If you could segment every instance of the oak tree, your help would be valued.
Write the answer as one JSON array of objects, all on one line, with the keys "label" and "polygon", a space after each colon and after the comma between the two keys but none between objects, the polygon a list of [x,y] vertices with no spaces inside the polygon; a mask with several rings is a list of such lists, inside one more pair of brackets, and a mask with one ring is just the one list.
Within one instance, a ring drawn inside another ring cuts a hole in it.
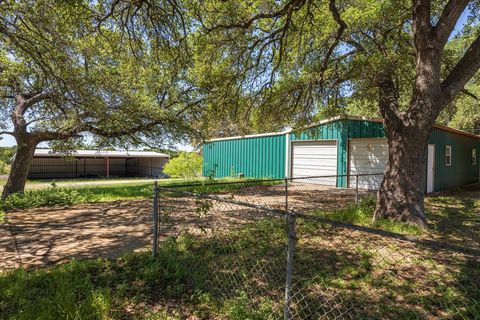
[{"label": "oak tree", "polygon": [[[363,102],[367,105],[375,100],[376,114],[383,119],[389,148],[388,163],[380,189],[374,219],[389,219],[405,221],[425,227],[424,201],[426,148],[428,136],[439,115],[450,105],[480,68],[479,2],[474,0],[421,0],[403,1],[331,0],[327,1],[305,0],[219,2],[207,0],[192,6],[195,18],[203,31],[203,36],[198,36],[199,50],[197,60],[209,76],[219,80],[208,80],[214,101],[223,106],[230,101],[236,101],[234,111],[249,122],[266,125],[286,123],[297,124],[312,121],[319,112],[348,113],[348,104]],[[462,14],[468,18],[462,23],[470,29],[460,55],[456,58],[449,53],[448,46],[452,39],[455,27]]]},{"label": "oak tree", "polygon": [[[175,10],[168,3],[154,11],[142,2],[116,1],[64,1],[43,0],[39,1],[5,1],[0,6],[0,135],[12,135],[17,143],[17,150],[2,197],[24,190],[25,183],[36,146],[43,142],[63,142],[87,135],[111,144],[120,139],[127,143],[137,143],[148,140],[161,144],[176,134],[181,135],[190,130],[188,112],[192,104],[188,82],[183,79],[181,65],[182,29],[168,10]],[[156,32],[154,36],[149,36],[161,27],[163,33]],[[160,9],[166,10],[162,17]]]}]

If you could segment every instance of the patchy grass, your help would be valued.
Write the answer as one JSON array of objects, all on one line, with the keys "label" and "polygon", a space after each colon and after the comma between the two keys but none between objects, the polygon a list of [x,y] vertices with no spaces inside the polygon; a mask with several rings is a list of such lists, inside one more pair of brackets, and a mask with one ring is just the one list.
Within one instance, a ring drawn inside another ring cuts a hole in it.
[{"label": "patchy grass", "polygon": [[[67,264],[29,271],[18,269],[0,273],[0,319],[52,319],[61,318],[126,319],[264,319],[281,317],[285,268],[285,225],[282,219],[264,219],[229,232],[212,236],[193,236],[183,233],[162,242],[158,259],[151,258],[148,252],[131,254],[115,260],[73,261]],[[480,260],[463,254],[359,230],[297,219],[297,243],[293,276],[295,296],[292,305],[298,318],[320,318],[326,314],[351,316],[356,319],[476,319],[480,313]],[[445,235],[448,239],[465,238],[478,242],[478,189],[470,195],[466,193],[434,197],[427,199],[428,217],[433,229],[425,237]],[[385,222],[372,225],[373,199],[364,199],[359,206],[327,212],[315,212],[319,216],[404,234],[417,235],[421,231],[403,223]],[[113,199],[117,197],[142,197],[151,195],[151,184],[144,184],[144,189],[130,185],[134,190],[118,190],[117,186],[84,188],[91,199]],[[223,186],[199,185],[195,191],[227,191],[239,184],[228,184]]]},{"label": "patchy grass", "polygon": [[[283,219],[268,219],[244,226],[238,230],[209,237],[195,237],[185,234],[166,239],[161,245],[158,258],[152,258],[148,252],[131,254],[115,260],[73,261],[67,264],[44,269],[7,271],[0,275],[0,319],[55,319],[59,318],[90,319],[266,319],[281,317],[285,269],[285,228]],[[427,318],[462,319],[473,318],[480,313],[478,302],[480,298],[479,284],[480,270],[479,262],[456,259],[457,264],[452,269],[446,268],[446,260],[450,255],[391,239],[342,228],[330,228],[321,224],[299,220],[293,279],[295,295],[291,305],[298,318],[320,318],[326,314],[344,314],[359,319],[410,319]]]},{"label": "patchy grass", "polygon": [[439,196],[430,197],[426,198],[426,211],[427,217],[433,237],[440,240],[447,240],[450,242],[461,245],[467,245],[473,247],[480,248],[480,186],[461,189],[463,190],[456,192],[447,193]]},{"label": "patchy grass", "polygon": [[387,231],[402,234],[411,235],[415,235],[417,236],[422,234],[422,230],[419,228],[410,224],[384,220],[373,222],[372,219],[375,206],[375,198],[371,196],[361,199],[358,206],[354,205],[351,205],[345,208],[331,211],[314,210],[312,214],[325,218],[337,221],[350,223],[352,224],[377,228]]},{"label": "patchy grass", "polygon": [[[63,265],[28,271],[20,269],[7,271],[0,275],[0,319],[146,319],[185,319],[188,315],[204,319],[218,318],[239,319],[265,319],[274,302],[265,297],[259,309],[251,309],[245,292],[253,288],[255,279],[246,277],[257,257],[273,255],[283,259],[283,248],[279,244],[283,235],[282,230],[268,221],[260,226],[252,226],[231,234],[226,238],[215,238],[199,240],[186,235],[167,239],[160,248],[158,258],[152,258],[149,252],[131,254],[115,260],[73,261]],[[245,281],[243,287],[230,290],[228,281],[232,281],[236,277]],[[279,294],[277,303],[281,301],[282,293],[280,289],[281,283],[275,282]],[[258,244],[256,237],[264,238],[268,237],[269,241]],[[241,262],[231,270],[234,261]],[[215,274],[218,278],[212,280],[211,274]],[[271,233],[271,229],[279,231]]]}]

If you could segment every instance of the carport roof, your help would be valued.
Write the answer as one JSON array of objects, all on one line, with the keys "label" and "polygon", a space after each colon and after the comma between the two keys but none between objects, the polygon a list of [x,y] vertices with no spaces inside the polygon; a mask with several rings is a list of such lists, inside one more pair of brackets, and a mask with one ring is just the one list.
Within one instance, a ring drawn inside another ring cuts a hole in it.
[{"label": "carport roof", "polygon": [[169,158],[169,155],[157,152],[151,151],[121,151],[99,150],[78,150],[62,152],[58,152],[51,149],[36,149],[34,155],[36,157],[58,157],[63,156],[86,157],[98,157],[123,158],[127,157],[144,158]]}]

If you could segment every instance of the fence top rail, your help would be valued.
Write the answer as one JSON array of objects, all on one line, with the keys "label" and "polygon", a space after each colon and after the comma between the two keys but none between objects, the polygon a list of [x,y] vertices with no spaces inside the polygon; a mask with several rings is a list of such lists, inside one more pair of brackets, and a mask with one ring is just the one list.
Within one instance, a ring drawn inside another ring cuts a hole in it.
[{"label": "fence top rail", "polygon": [[[172,185],[168,186],[168,188],[182,188],[186,187],[209,186],[229,185],[240,184],[248,184],[263,183],[285,181],[285,180],[290,181],[304,179],[317,179],[326,178],[347,177],[351,177],[360,176],[358,177],[367,176],[376,176],[383,175],[383,173],[371,173],[367,174],[358,174],[328,175],[314,176],[296,177],[282,178],[260,179],[248,179],[232,181],[208,182],[188,183],[184,184]],[[159,186],[163,189],[165,187]]]},{"label": "fence top rail", "polygon": [[374,176],[378,176],[382,175],[382,177],[384,173],[369,173],[365,174],[352,174],[332,175],[313,176],[295,177],[291,177],[286,179],[290,181],[292,180],[303,179],[312,179],[327,178],[346,177],[353,177]]},{"label": "fence top rail", "polygon": [[286,216],[286,210],[276,209],[262,205],[258,205],[246,202],[223,198],[218,196],[202,194],[191,192],[161,187],[159,185],[159,191],[170,192],[190,197],[197,199],[203,199],[216,201],[220,202],[227,203],[260,210],[268,212],[274,214],[278,216]]},{"label": "fence top rail", "polygon": [[183,184],[174,185],[170,185],[166,187],[159,186],[159,188],[166,189],[181,188],[188,187],[209,186],[229,185],[240,184],[248,184],[271,182],[283,181],[286,180],[282,178],[282,179],[276,178],[278,179],[250,179],[234,181],[208,182],[189,183]]}]

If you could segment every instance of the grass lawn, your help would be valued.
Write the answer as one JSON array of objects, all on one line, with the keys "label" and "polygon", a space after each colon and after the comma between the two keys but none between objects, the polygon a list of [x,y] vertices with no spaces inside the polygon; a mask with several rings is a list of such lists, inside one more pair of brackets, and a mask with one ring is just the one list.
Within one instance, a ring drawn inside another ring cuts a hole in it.
[{"label": "grass lawn", "polygon": [[[66,264],[45,269],[7,271],[0,276],[0,319],[54,319],[58,318],[89,319],[265,319],[281,317],[285,263],[285,245],[284,226],[281,221],[261,221],[230,234],[208,239],[198,239],[185,235],[168,239],[162,244],[158,258],[152,258],[148,252],[131,254],[115,260],[74,261]],[[356,319],[416,319],[420,318],[469,319],[479,314],[480,310],[474,299],[480,299],[480,292],[477,288],[480,271],[479,264],[463,262],[452,270],[446,268],[444,258],[437,260],[427,248],[414,248],[409,245],[372,237],[340,229],[319,233],[319,225],[300,221],[297,231],[299,240],[294,269],[294,295],[292,307],[301,318],[316,318],[326,312],[350,314]]]},{"label": "grass lawn", "polygon": [[[109,185],[85,185],[73,187],[51,187],[32,190],[27,190],[25,194],[15,195],[4,201],[0,201],[0,211],[9,211],[17,209],[23,209],[39,207],[45,207],[57,205],[67,205],[122,200],[129,200],[148,199],[153,197],[153,182],[144,182],[134,183],[130,182],[123,184],[116,183]],[[238,184],[234,183],[239,180],[228,178],[230,179],[210,180],[206,180],[164,179],[158,180],[158,186],[169,188],[185,185],[191,185],[183,188],[176,188],[176,190],[190,191],[200,193],[220,192],[239,189],[250,185],[250,183],[243,181]],[[282,182],[268,181],[252,181],[251,185],[269,185]],[[215,185],[220,182],[226,182],[225,184]]]},{"label": "grass lawn", "polygon": [[[48,319],[61,318],[84,319],[265,319],[281,317],[285,263],[285,228],[283,219],[263,219],[226,233],[220,232],[211,237],[190,235],[186,232],[163,240],[158,259],[151,258],[148,252],[131,254],[115,260],[74,261],[66,264],[42,269],[5,271],[0,277],[0,319]],[[294,292],[292,307],[298,318],[318,318],[323,314],[351,316],[356,319],[476,319],[480,313],[480,259],[430,246],[378,235],[354,228],[336,227],[326,224],[298,219],[296,252],[293,278]],[[432,229],[424,234],[417,229],[395,223],[374,225],[373,227],[421,237],[468,237],[470,241],[477,241],[480,236],[469,229],[478,227],[478,189],[429,199],[427,207]],[[319,216],[370,226],[371,203],[365,202],[355,211],[345,209],[328,212],[316,212]],[[119,195],[118,191],[105,191],[105,197]]]}]

